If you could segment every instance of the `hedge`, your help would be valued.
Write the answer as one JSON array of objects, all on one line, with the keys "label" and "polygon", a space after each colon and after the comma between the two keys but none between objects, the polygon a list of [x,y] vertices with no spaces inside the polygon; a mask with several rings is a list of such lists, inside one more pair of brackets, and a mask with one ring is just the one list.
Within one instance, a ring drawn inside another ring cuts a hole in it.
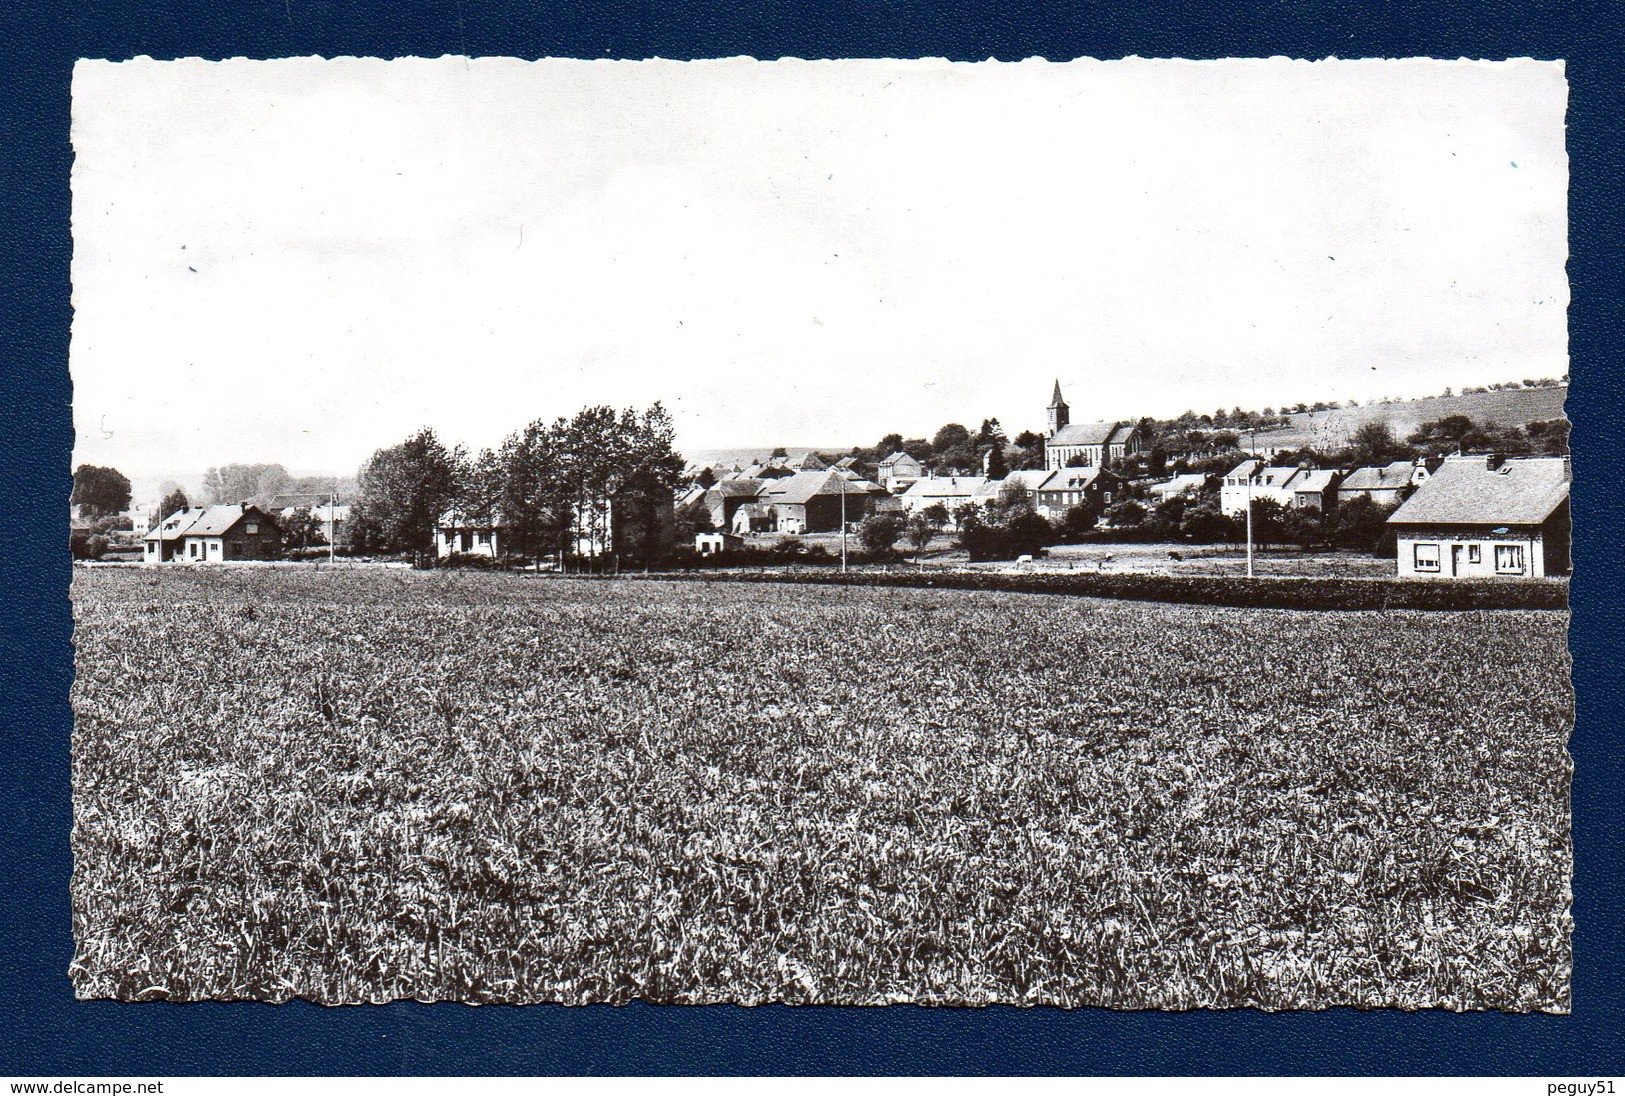
[{"label": "hedge", "polygon": [[1568,607],[1568,583],[1559,579],[1506,581],[1488,580],[1412,580],[1367,578],[1184,576],[1138,573],[1038,573],[879,571],[799,570],[693,573],[658,572],[642,577],[684,580],[983,590],[1243,607],[1331,610],[1413,609],[1434,610],[1515,609],[1563,609]]}]

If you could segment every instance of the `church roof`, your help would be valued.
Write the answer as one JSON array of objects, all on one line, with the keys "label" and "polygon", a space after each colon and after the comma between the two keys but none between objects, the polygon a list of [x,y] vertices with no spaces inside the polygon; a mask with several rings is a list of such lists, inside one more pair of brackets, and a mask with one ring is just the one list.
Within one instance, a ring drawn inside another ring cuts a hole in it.
[{"label": "church roof", "polygon": [[1047,442],[1052,446],[1085,445],[1103,445],[1118,441],[1126,441],[1129,430],[1127,423],[1117,422],[1098,422],[1094,423],[1076,423],[1061,427]]},{"label": "church roof", "polygon": [[1054,385],[1054,390],[1050,407],[1066,406],[1063,398],[1060,385],[1057,378]]}]

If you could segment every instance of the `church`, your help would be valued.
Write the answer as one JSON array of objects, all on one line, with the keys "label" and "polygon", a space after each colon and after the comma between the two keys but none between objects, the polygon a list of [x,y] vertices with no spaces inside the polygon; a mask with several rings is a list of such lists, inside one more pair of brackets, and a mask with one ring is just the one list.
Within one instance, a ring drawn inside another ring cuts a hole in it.
[{"label": "church", "polygon": [[1047,428],[1045,444],[1045,468],[1053,470],[1068,467],[1098,467],[1140,452],[1141,442],[1137,425],[1125,422],[1071,423],[1069,405],[1064,401],[1058,379],[1055,383],[1052,400],[1047,410]]}]

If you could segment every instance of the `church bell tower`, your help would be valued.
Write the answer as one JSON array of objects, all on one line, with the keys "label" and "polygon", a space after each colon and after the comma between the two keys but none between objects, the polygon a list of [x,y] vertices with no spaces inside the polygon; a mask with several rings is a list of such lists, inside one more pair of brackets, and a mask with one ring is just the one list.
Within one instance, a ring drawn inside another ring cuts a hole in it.
[{"label": "church bell tower", "polygon": [[1063,428],[1069,424],[1069,408],[1062,396],[1058,378],[1055,383],[1052,400],[1047,410],[1048,436],[1052,438]]}]

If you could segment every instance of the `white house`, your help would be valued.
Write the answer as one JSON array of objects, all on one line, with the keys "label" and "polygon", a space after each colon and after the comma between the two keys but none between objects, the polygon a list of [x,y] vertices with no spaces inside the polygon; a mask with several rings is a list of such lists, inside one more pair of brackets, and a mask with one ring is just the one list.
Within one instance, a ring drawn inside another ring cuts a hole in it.
[{"label": "white house", "polygon": [[501,549],[500,543],[506,532],[506,527],[500,516],[493,512],[474,514],[453,509],[444,513],[436,523],[435,538],[437,555],[442,558],[455,554],[497,557]]},{"label": "white house", "polygon": [[1284,508],[1307,508],[1329,510],[1335,503],[1335,492],[1342,473],[1336,470],[1309,468],[1305,466],[1264,466],[1261,460],[1249,459],[1243,461],[1223,477],[1220,487],[1220,508],[1223,513],[1232,517],[1247,513],[1249,497],[1253,502],[1270,501]]},{"label": "white house", "polygon": [[1519,578],[1566,574],[1570,569],[1571,519],[1569,497],[1571,474],[1568,458],[1555,457],[1502,460],[1492,457],[1447,459],[1387,521],[1396,538],[1398,574],[1402,577],[1435,578]]}]

